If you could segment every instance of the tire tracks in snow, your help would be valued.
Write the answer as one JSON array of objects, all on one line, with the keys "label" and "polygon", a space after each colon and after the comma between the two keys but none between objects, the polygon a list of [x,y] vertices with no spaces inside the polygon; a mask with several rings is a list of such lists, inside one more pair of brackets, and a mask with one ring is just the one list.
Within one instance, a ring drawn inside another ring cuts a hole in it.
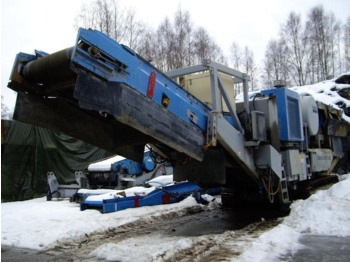
[{"label": "tire tracks in snow", "polygon": [[[228,215],[229,212],[218,206],[214,208],[200,205],[179,211],[166,213],[159,216],[151,216],[114,228],[110,228],[106,231],[87,234],[80,239],[68,240],[64,242],[58,242],[53,246],[47,249],[45,252],[53,255],[71,255],[75,261],[101,261],[100,258],[90,256],[93,251],[106,244],[124,245],[129,244],[135,245],[135,250],[139,247],[147,245],[147,239],[153,239],[155,243],[163,238],[173,244],[173,248],[165,249],[146,261],[229,261],[233,258],[238,256],[248,247],[250,242],[257,238],[263,233],[279,224],[274,215],[272,219],[263,222],[258,220],[258,216],[253,216],[250,210],[244,216],[242,212],[234,212],[235,216]],[[186,246],[182,247],[176,244],[181,238],[186,242]]]}]

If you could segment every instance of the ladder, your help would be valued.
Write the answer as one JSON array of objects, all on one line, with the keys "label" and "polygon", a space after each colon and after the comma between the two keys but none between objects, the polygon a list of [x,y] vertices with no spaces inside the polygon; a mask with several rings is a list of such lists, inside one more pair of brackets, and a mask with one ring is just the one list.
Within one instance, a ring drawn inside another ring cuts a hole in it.
[{"label": "ladder", "polygon": [[289,197],[287,182],[284,168],[283,166],[281,167],[282,171],[282,175],[279,180],[280,192],[280,199],[282,203],[287,204],[290,202]]}]

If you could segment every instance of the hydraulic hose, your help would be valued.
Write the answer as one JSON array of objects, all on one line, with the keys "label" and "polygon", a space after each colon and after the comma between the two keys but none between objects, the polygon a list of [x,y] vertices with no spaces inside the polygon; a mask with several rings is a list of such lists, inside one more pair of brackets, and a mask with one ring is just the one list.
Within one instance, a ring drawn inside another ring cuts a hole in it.
[{"label": "hydraulic hose", "polygon": [[278,182],[277,188],[275,192],[273,192],[273,188],[271,182],[271,170],[269,170],[268,183],[268,187],[266,184],[263,178],[262,180],[263,184],[266,191],[268,195],[270,203],[273,203],[274,201],[274,196],[278,193],[280,188],[280,184]]}]

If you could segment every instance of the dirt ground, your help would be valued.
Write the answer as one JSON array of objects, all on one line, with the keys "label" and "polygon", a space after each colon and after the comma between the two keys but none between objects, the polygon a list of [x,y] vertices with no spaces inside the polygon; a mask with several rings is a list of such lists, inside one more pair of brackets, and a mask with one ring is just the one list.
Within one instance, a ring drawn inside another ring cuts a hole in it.
[{"label": "dirt ground", "polygon": [[[262,207],[254,207],[256,208],[226,209],[219,208],[212,210],[206,211],[201,208],[190,208],[183,214],[171,213],[161,217],[150,219],[141,220],[102,232],[95,234],[86,235],[85,238],[72,240],[71,242],[61,243],[52,248],[39,252],[35,250],[5,246],[2,246],[2,261],[76,261],[101,261],[89,258],[89,254],[97,247],[105,243],[117,243],[128,238],[133,238],[147,234],[151,237],[157,238],[168,237],[199,237],[209,235],[211,240],[217,233],[226,240],[219,243],[211,241],[199,241],[195,248],[176,253],[172,258],[163,261],[229,261],[228,259],[239,255],[241,253],[232,247],[232,243],[239,244],[239,241],[245,241],[248,235],[250,239],[259,237],[264,232],[279,224],[277,218],[284,214],[277,212],[273,212]],[[265,221],[260,221],[263,216]],[[233,234],[229,232],[236,232]]]},{"label": "dirt ground", "polygon": [[[75,239],[69,242],[60,243],[44,251],[40,251],[6,246],[1,246],[1,261],[10,262],[24,261],[29,262],[55,261],[53,262],[78,261],[87,262],[102,261],[88,255],[97,247],[105,243],[117,243],[126,239],[147,235],[152,239],[174,237],[197,237],[201,239],[193,248],[180,251],[169,258],[156,261],[200,261],[204,262],[221,261],[231,261],[232,258],[237,257],[243,252],[242,247],[247,245],[247,240],[252,241],[268,230],[280,224],[280,218],[288,213],[284,210],[271,210],[261,207],[234,209],[225,209],[219,208],[212,210],[205,210],[197,207],[187,209],[185,213],[180,214],[173,212],[160,217],[141,220],[94,234],[87,235],[81,239]],[[350,256],[350,238],[342,238],[323,236],[313,236],[305,235],[299,241],[306,247],[295,254],[287,254],[281,257],[281,261],[296,262],[303,261],[307,262],[330,261],[340,262],[347,261]],[[213,241],[219,234],[221,241],[217,242]],[[203,241],[203,236],[207,236],[208,241]]]}]

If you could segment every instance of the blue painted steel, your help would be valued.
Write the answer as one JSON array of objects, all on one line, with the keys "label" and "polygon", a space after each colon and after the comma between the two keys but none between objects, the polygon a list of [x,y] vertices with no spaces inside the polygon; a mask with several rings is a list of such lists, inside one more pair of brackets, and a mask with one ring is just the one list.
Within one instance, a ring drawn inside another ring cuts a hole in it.
[{"label": "blue painted steel", "polygon": [[143,161],[143,165],[142,166],[145,171],[150,171],[154,169],[156,165],[152,159],[150,155],[151,152],[145,152]]},{"label": "blue painted steel", "polygon": [[[122,82],[144,95],[145,99],[149,99],[162,107],[162,97],[166,97],[170,99],[169,105],[164,109],[169,111],[186,122],[198,128],[205,133],[207,129],[207,115],[211,110],[207,106],[161,72],[130,49],[125,46],[119,44],[104,34],[94,30],[88,30],[80,28],[77,37],[77,42],[72,53],[72,69],[75,70],[75,67],[82,67],[99,77],[112,82]],[[156,73],[156,80],[153,97],[152,99],[147,96],[148,85],[151,73]],[[189,110],[199,118],[196,123],[192,122],[186,111]],[[88,47],[92,50],[98,50],[98,52],[91,51],[90,53],[94,54],[99,52],[99,54],[93,56],[88,53]]]},{"label": "blue painted steel", "polygon": [[125,170],[123,171],[131,175],[141,174],[144,170],[142,167],[142,163],[139,163],[128,159],[124,159],[113,164],[113,171],[118,172],[120,172],[120,168],[121,169]]},{"label": "blue painted steel", "polygon": [[162,188],[158,188],[151,192],[145,196],[137,196],[117,198],[109,199],[98,201],[92,201],[87,199],[91,194],[84,195],[82,203],[80,206],[81,211],[82,211],[88,208],[102,208],[102,212],[105,213],[115,212],[129,208],[132,208],[146,206],[151,206],[163,204],[174,203],[178,202],[182,200],[190,195],[196,196],[197,201],[200,201],[200,192],[201,188],[194,183],[190,182],[183,182],[174,185],[166,186]]},{"label": "blue painted steel", "polygon": [[129,159],[124,159],[119,161],[112,164],[112,170],[115,172],[119,172],[121,168],[130,175],[137,175],[146,172],[152,171],[155,167],[156,165],[152,159],[150,155],[150,151],[144,153],[144,158],[142,163],[140,163],[133,161]]},{"label": "blue painted steel", "polygon": [[271,94],[275,95],[277,99],[278,117],[280,137],[281,141],[303,141],[304,139],[302,129],[301,109],[300,106],[299,94],[296,92],[287,88],[275,88],[277,89],[264,90],[260,91],[264,94],[268,96]]},{"label": "blue painted steel", "polygon": [[39,50],[35,50],[35,53],[37,57],[44,57],[49,55],[49,54],[43,51]]},{"label": "blue painted steel", "polygon": [[[37,55],[33,55],[24,53],[21,52],[16,55],[16,57],[15,61],[25,61],[28,63],[37,59],[39,58],[37,57],[43,57],[48,55],[47,53],[42,51],[36,50],[35,49],[35,54]],[[17,72],[21,72],[21,68],[14,68],[11,70],[16,70]],[[19,66],[22,67],[24,66],[22,62]],[[16,62],[14,64],[14,66],[16,66]]]},{"label": "blue painted steel", "polygon": [[88,208],[101,208],[101,201],[95,201],[87,200],[88,197],[96,194],[85,194],[84,193],[82,202],[80,206],[80,210],[83,211],[87,209]]},{"label": "blue painted steel", "polygon": [[[36,56],[20,52],[16,55],[15,62],[13,65],[12,71],[22,72],[21,71],[21,67],[23,67],[23,65],[21,62],[18,66],[19,68],[15,67],[17,66],[17,61],[23,61],[30,62],[36,60],[37,58]],[[12,72],[11,75],[13,74]]]}]

